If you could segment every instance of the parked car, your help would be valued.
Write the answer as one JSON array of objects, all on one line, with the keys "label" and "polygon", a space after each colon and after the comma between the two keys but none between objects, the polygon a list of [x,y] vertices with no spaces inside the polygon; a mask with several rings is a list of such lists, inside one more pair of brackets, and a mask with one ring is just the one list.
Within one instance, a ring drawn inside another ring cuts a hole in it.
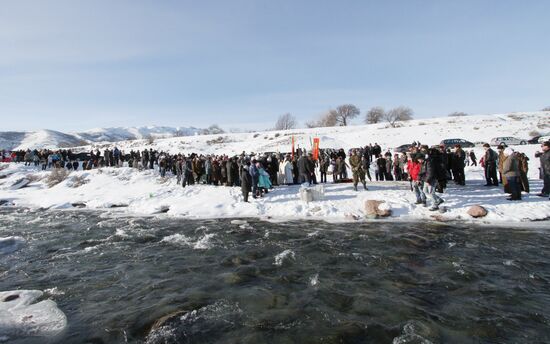
[{"label": "parked car", "polygon": [[547,136],[542,136],[538,139],[538,143],[544,143],[542,142],[550,141],[550,135],[545,135]]},{"label": "parked car", "polygon": [[517,138],[513,137],[496,137],[492,139],[491,138],[490,144],[493,146],[497,146],[501,145],[505,146],[514,145],[525,145],[527,144],[527,140]]},{"label": "parked car", "polygon": [[409,150],[412,146],[412,144],[406,144],[399,146],[395,148],[394,147],[394,152],[401,153],[405,153],[409,151]]},{"label": "parked car", "polygon": [[451,148],[458,144],[463,148],[471,148],[475,147],[474,143],[461,139],[456,138],[454,139],[446,139],[441,141],[440,144],[445,146],[445,148]]},{"label": "parked car", "polygon": [[529,145],[530,144],[537,144],[539,142],[539,138],[543,136],[542,135],[538,135],[533,137],[527,141]]},{"label": "parked car", "polygon": [[528,144],[537,144],[539,143],[539,139],[544,136],[550,136],[550,133],[544,133],[546,134],[542,134],[534,136],[530,139],[528,140]]}]

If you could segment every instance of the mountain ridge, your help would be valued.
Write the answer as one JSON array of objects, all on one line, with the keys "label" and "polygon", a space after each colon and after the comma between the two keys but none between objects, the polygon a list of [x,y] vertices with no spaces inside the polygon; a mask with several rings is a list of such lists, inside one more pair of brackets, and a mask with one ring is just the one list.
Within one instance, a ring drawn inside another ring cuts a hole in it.
[{"label": "mountain ridge", "polygon": [[147,126],[141,127],[126,127],[96,128],[78,132],[64,132],[48,129],[42,129],[34,131],[6,131],[0,132],[0,149],[10,150],[31,149],[60,148],[67,148],[98,143],[126,141],[130,140],[166,138],[197,135],[202,132],[203,129],[192,127]]}]

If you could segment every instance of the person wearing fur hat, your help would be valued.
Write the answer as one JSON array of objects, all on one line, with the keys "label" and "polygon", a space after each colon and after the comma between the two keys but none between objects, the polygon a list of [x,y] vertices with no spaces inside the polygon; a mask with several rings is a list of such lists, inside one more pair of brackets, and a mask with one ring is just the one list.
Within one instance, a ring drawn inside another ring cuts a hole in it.
[{"label": "person wearing fur hat", "polygon": [[519,180],[520,175],[519,166],[518,160],[514,151],[510,148],[506,148],[504,151],[504,156],[502,166],[502,170],[503,178],[506,178],[509,188],[509,192],[512,196],[506,199],[513,201],[517,200],[521,200],[521,190]]},{"label": "person wearing fur hat", "polygon": [[498,162],[499,180],[502,185],[503,183],[503,186],[506,193],[508,190],[508,184],[506,179],[504,175],[503,177],[502,171],[504,159],[504,151],[505,147],[503,145],[499,145],[498,147],[497,145],[498,157]]}]

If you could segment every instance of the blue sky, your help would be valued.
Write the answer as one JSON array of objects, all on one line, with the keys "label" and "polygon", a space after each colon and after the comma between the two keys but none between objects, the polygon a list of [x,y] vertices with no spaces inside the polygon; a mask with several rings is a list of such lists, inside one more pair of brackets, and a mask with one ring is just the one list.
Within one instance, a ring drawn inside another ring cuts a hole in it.
[{"label": "blue sky", "polygon": [[0,21],[0,104],[1,130],[31,130],[43,128],[66,131],[83,130],[96,127],[158,125],[203,127],[216,122],[225,128],[263,129],[272,126],[279,115],[290,111],[302,123],[340,104],[351,103],[359,107],[363,114],[372,106],[393,107],[403,105],[412,107],[417,117],[445,116],[454,110],[478,114],[514,111],[534,111],[550,105],[550,26],[548,20],[550,1],[429,1],[261,1],[144,1],[140,0],[46,1],[7,0],[1,2]]}]

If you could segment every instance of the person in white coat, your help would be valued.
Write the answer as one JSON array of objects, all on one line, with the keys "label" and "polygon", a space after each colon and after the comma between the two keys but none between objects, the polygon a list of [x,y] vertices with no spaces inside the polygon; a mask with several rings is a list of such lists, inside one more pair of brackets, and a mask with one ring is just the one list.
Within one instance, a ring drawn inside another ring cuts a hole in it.
[{"label": "person in white coat", "polygon": [[288,185],[292,185],[294,183],[293,172],[293,165],[290,156],[287,156],[283,164],[281,164],[280,170],[281,168],[283,175],[284,173],[284,184]]}]

